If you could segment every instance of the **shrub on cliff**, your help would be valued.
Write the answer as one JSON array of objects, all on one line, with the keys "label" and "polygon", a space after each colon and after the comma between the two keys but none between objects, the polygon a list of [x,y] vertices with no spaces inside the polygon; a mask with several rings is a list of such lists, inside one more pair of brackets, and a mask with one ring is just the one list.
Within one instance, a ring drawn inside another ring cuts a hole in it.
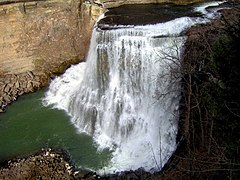
[{"label": "shrub on cliff", "polygon": [[182,85],[183,90],[181,103],[180,130],[179,140],[181,140],[181,151],[175,154],[168,168],[166,168],[162,177],[168,179],[169,176],[178,179],[240,179],[240,133],[239,129],[240,125],[240,34],[240,8],[224,11],[222,17],[212,23],[191,28],[187,33],[188,39],[185,45],[185,54],[182,65],[183,80]]}]

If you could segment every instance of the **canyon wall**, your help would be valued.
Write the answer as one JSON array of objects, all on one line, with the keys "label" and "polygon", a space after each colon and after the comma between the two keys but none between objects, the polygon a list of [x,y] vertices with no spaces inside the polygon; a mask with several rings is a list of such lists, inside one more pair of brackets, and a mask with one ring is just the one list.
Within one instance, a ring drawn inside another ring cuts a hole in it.
[{"label": "canyon wall", "polygon": [[50,74],[53,73],[61,73],[68,64],[78,62],[86,57],[86,55],[91,35],[92,28],[97,18],[104,12],[106,8],[116,7],[125,4],[161,3],[163,2],[188,3],[194,0],[186,0],[182,1],[174,0],[149,0],[145,1],[135,0],[91,0],[87,1],[79,0],[49,0],[45,1],[41,0],[0,0],[0,75],[5,74],[16,74],[31,71],[36,71]]},{"label": "canyon wall", "polygon": [[51,74],[62,73],[68,65],[76,63],[83,60],[86,56],[91,36],[92,28],[95,23],[97,18],[103,13],[103,8],[93,4],[83,3],[79,0],[59,0],[37,1],[28,1],[24,0],[8,1],[0,0],[0,113],[6,105],[15,100],[18,96],[28,92],[32,92],[44,86],[48,83]]},{"label": "canyon wall", "polygon": [[47,1],[41,1],[23,2],[0,5],[0,74],[16,74],[35,70],[45,72],[59,72],[59,67],[64,66],[70,62],[73,63],[83,59],[86,55],[91,34],[91,29],[99,15],[102,14],[102,8],[93,5],[83,4],[79,1],[73,0],[68,0],[64,1],[58,0],[51,0]]},{"label": "canyon wall", "polygon": [[90,0],[0,0],[0,113],[5,107],[19,96],[25,93],[32,92],[42,87],[47,85],[52,74],[58,74],[63,72],[71,64],[77,63],[84,60],[87,54],[93,26],[98,18],[107,8],[111,8],[126,4],[136,4],[159,3],[167,2],[182,3],[190,3],[197,0],[185,0],[183,1],[175,0]]}]

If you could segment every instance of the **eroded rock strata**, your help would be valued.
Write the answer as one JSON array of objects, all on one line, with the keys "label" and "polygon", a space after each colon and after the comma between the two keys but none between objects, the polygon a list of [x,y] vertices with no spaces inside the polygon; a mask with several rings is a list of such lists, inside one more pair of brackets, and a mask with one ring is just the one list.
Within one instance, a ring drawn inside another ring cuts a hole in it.
[{"label": "eroded rock strata", "polygon": [[[108,5],[99,1],[94,2],[101,5],[94,5],[73,0],[63,1],[36,1],[28,2],[20,1],[2,1],[0,0],[0,79],[0,108],[2,108],[22,94],[34,91],[46,85],[52,73],[59,73],[63,72],[66,66],[71,63],[75,63],[83,59],[86,55],[86,50],[88,46],[91,33],[91,29],[97,18],[104,10],[102,7]],[[44,150],[43,153],[23,159],[18,159],[14,161],[10,161],[7,165],[0,168],[0,179],[27,179],[31,178],[40,179],[48,179],[50,176],[53,179],[91,179],[98,178],[92,173],[79,173],[74,176],[71,168],[61,155],[52,155],[53,153],[48,153]],[[166,180],[170,177],[189,177],[189,173],[188,169],[184,172],[177,170],[173,163],[171,163],[175,168],[165,171],[164,176],[154,176],[141,170],[137,172],[125,172],[130,176],[123,176],[113,175],[112,179],[155,179],[161,178]],[[198,26],[195,34],[200,34],[204,31]],[[101,178],[111,180],[111,176]],[[213,29],[213,33],[215,30],[212,26],[208,26]],[[227,12],[231,15],[231,11],[226,11]],[[179,167],[184,167],[181,163]]]},{"label": "eroded rock strata", "polygon": [[[94,24],[99,15],[103,13],[103,8],[93,4],[86,3],[76,0],[68,0],[64,1],[54,0],[46,1],[0,1],[0,59],[0,112],[2,112],[5,106],[14,100],[21,94],[31,92],[40,88],[47,84],[47,80],[53,73],[62,73],[68,65],[76,63],[83,60],[86,56],[91,36],[91,31]],[[33,78],[26,78],[25,74],[34,74]],[[20,85],[19,82],[25,82]]]},{"label": "eroded rock strata", "polygon": [[[130,0],[88,0],[49,0],[45,1],[39,0],[0,0],[0,77],[1,81],[5,78],[9,79],[9,74],[18,76],[18,80],[22,78],[22,73],[33,72],[39,74],[45,78],[38,78],[45,80],[38,82],[41,86],[33,89],[39,89],[42,85],[46,85],[46,81],[53,73],[62,73],[71,64],[77,63],[84,60],[86,56],[92,32],[92,28],[99,16],[109,8],[117,7],[126,4],[143,4],[168,2],[181,3],[188,3],[200,0],[187,0],[183,1],[173,0],[152,0],[148,1]],[[17,98],[22,93],[11,93],[6,95],[5,85],[0,85],[0,112],[2,112],[5,106]],[[20,89],[13,87],[10,89],[15,92]],[[10,78],[11,84],[15,84],[14,78]],[[33,92],[31,88],[22,92]],[[32,82],[23,78],[26,83],[29,84]]]}]

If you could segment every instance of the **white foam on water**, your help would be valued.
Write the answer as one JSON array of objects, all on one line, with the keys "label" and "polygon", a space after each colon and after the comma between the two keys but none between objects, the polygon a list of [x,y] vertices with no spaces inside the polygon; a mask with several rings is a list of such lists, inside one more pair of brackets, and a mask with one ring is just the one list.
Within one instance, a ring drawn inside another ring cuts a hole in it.
[{"label": "white foam on water", "polygon": [[69,101],[71,101],[71,94],[75,92],[76,84],[82,83],[81,82],[84,75],[86,64],[85,62],[84,62],[77,65],[73,65],[68,69],[66,71],[63,75],[60,76],[55,78],[52,82],[49,87],[49,90],[46,92],[45,97],[43,100],[43,105],[47,106],[52,104],[54,108],[61,109],[67,111],[68,109]]},{"label": "white foam on water", "polygon": [[[65,110],[71,117],[72,123],[78,128],[79,132],[84,132],[92,136],[97,144],[99,149],[109,148],[113,151],[111,162],[105,167],[97,171],[100,173],[110,173],[128,170],[135,170],[141,167],[150,172],[160,170],[169,159],[177,146],[176,138],[178,127],[180,92],[180,83],[181,79],[180,66],[184,43],[186,38],[180,35],[183,31],[197,23],[205,23],[209,21],[209,17],[216,17],[215,12],[210,12],[211,15],[193,18],[187,17],[178,18],[168,22],[151,25],[129,27],[118,29],[106,30],[102,30],[95,28],[93,32],[89,52],[86,63],[81,63],[70,68],[61,76],[54,79],[51,83],[43,101],[43,105],[51,105],[56,108]],[[210,13],[204,9],[208,6],[204,6],[195,9],[205,14]]]},{"label": "white foam on water", "polygon": [[214,9],[214,11],[208,10],[206,9],[209,7],[213,7],[218,6],[227,1],[215,1],[213,2],[206,2],[201,4],[201,6],[198,6],[194,8],[194,11],[199,12],[205,15],[210,18],[217,13],[215,12],[219,9]]}]

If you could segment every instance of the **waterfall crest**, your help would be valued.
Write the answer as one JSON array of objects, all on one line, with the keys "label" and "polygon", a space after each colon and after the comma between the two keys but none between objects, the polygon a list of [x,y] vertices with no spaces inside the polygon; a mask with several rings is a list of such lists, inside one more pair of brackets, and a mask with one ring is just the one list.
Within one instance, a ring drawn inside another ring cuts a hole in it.
[{"label": "waterfall crest", "polygon": [[185,37],[180,35],[185,29],[197,23],[203,23],[208,21],[210,16],[202,18],[195,18],[183,17],[164,23],[153,25],[138,26],[107,30],[102,30],[95,27],[92,36],[87,62],[73,66],[66,71],[64,75],[53,80],[43,102],[46,105],[52,105],[56,108],[63,109],[71,116],[71,120],[80,132],[84,132],[92,136],[100,149],[110,148],[113,152],[111,162],[101,170],[108,173],[117,171],[130,170],[135,170],[141,167],[148,171],[153,171],[160,170],[170,157],[176,148],[176,137],[179,112],[180,88],[181,75],[180,70],[180,63]]}]

